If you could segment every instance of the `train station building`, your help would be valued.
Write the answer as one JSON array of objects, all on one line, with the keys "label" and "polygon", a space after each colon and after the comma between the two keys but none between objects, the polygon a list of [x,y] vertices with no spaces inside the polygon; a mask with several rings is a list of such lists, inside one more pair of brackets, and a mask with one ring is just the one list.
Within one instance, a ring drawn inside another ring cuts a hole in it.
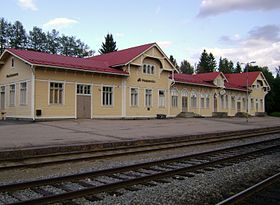
[{"label": "train station building", "polygon": [[162,115],[169,117],[184,116],[215,116],[219,114],[234,116],[238,113],[247,112],[252,116],[265,112],[265,96],[270,88],[262,72],[255,72],[231,74],[225,74],[218,72],[191,75],[179,73],[159,46],[155,43],[151,43],[89,58],[78,58],[17,49],[6,49],[0,57],[0,105],[1,115],[10,118],[20,118],[35,120],[51,119],[108,118],[152,118]]}]

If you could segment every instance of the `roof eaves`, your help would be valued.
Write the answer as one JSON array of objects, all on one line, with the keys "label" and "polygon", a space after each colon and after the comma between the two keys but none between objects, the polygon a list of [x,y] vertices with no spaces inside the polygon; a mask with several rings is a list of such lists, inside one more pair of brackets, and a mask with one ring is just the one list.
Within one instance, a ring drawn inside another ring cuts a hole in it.
[{"label": "roof eaves", "polygon": [[34,64],[34,66],[49,67],[53,68],[57,68],[67,70],[71,70],[83,72],[97,73],[111,75],[127,76],[129,76],[129,74],[127,73],[116,73],[108,72],[96,71],[85,69],[78,69],[66,67],[56,66],[49,65],[39,64]]}]

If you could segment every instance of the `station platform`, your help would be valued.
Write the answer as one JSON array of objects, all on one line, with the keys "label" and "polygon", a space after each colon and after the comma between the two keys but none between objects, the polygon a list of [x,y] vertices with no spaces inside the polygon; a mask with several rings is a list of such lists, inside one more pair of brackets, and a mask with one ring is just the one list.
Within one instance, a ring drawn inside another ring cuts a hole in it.
[{"label": "station platform", "polygon": [[144,141],[156,139],[156,140],[183,136],[191,136],[214,133],[228,132],[242,130],[254,129],[268,127],[280,126],[280,118],[272,117],[251,117],[247,123],[245,118],[184,118],[162,119],[138,120],[67,120],[39,122],[9,121],[0,121],[0,158],[6,155],[1,155],[1,153],[18,152],[22,152],[28,150],[48,150],[48,152],[56,152],[63,147],[78,147],[84,145],[93,145],[101,147],[105,144],[112,146],[116,143],[125,142]]}]

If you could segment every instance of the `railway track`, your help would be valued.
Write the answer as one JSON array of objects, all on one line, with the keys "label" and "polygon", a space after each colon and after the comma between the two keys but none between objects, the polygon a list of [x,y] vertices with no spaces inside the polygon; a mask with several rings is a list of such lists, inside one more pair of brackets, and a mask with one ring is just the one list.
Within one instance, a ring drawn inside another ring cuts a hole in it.
[{"label": "railway track", "polygon": [[185,179],[199,173],[206,171],[210,171],[216,168],[227,166],[246,160],[273,153],[280,151],[280,139],[274,139],[227,148],[191,155],[138,164],[78,174],[26,182],[11,184],[0,186],[0,204],[42,204],[55,203],[59,202],[63,204],[77,204],[77,199],[85,201],[90,201],[103,200],[97,195],[101,193],[112,194],[118,195],[123,193],[119,190],[137,190],[137,185],[141,185],[152,186],[156,183],[168,183],[168,179],[172,178],[179,179]]},{"label": "railway track", "polygon": [[280,133],[280,127],[273,127],[267,128],[254,130],[238,131],[224,134],[207,138],[207,137],[199,139],[183,139],[176,141],[161,142],[146,144],[135,145],[104,149],[100,150],[76,151],[77,152],[58,153],[54,154],[38,155],[13,159],[0,159],[0,171],[6,170],[26,168],[42,167],[43,166],[83,161],[90,160],[95,160],[120,156],[152,152],[161,151],[192,146],[209,144],[220,143],[240,139],[254,138],[255,137],[265,135]]},{"label": "railway track", "polygon": [[271,176],[238,193],[216,204],[219,205],[233,205],[237,204],[242,205],[262,205],[271,204],[275,205],[280,204],[280,172],[277,173],[272,176]]}]

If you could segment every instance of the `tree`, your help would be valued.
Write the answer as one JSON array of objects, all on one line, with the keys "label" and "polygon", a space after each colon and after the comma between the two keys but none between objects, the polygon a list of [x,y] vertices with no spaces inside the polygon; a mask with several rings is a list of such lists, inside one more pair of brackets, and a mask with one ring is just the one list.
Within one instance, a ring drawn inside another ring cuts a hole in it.
[{"label": "tree", "polygon": [[105,41],[103,44],[102,42],[101,49],[99,49],[99,53],[102,54],[108,53],[119,50],[116,47],[116,43],[113,38],[113,35],[108,33],[106,37],[105,35]]},{"label": "tree", "polygon": [[170,55],[169,59],[171,63],[172,63],[175,68],[179,68],[179,67],[176,60],[173,56],[174,55]]},{"label": "tree", "polygon": [[212,53],[210,52],[209,56],[208,57],[208,69],[206,69],[208,73],[209,72],[214,72],[216,69],[216,64],[217,66],[216,61]]},{"label": "tree", "polygon": [[0,56],[3,53],[4,49],[8,47],[9,32],[11,25],[11,24],[7,22],[4,18],[0,18]]},{"label": "tree", "polygon": [[219,66],[218,70],[220,71],[218,72],[222,72],[226,74],[227,73],[233,73],[234,67],[234,65],[232,61],[230,59],[230,61],[226,58],[221,58],[220,56]]},{"label": "tree", "polygon": [[241,67],[240,62],[237,62],[236,67],[234,70],[234,73],[241,73],[242,72],[242,68]]},{"label": "tree", "polygon": [[60,41],[59,43],[60,38],[59,36],[59,32],[54,29],[50,32],[48,31],[46,35],[46,41],[47,43],[46,48],[46,52],[53,54],[57,54],[59,51]]},{"label": "tree", "polygon": [[29,32],[28,41],[28,48],[37,51],[41,51],[47,52],[47,37],[45,33],[39,28],[35,26],[32,31]]},{"label": "tree", "polygon": [[11,28],[9,30],[9,41],[10,47],[15,48],[25,49],[27,44],[27,35],[25,30],[21,22],[17,21],[11,26]]},{"label": "tree", "polygon": [[188,74],[193,74],[194,72],[194,67],[192,66],[191,65],[187,60],[183,60],[181,63],[180,67],[180,71],[183,73]]},{"label": "tree", "polygon": [[197,67],[196,72],[197,73],[205,73],[212,72],[216,70],[216,61],[212,53],[208,54],[205,49],[204,49],[201,55],[200,60]]}]

